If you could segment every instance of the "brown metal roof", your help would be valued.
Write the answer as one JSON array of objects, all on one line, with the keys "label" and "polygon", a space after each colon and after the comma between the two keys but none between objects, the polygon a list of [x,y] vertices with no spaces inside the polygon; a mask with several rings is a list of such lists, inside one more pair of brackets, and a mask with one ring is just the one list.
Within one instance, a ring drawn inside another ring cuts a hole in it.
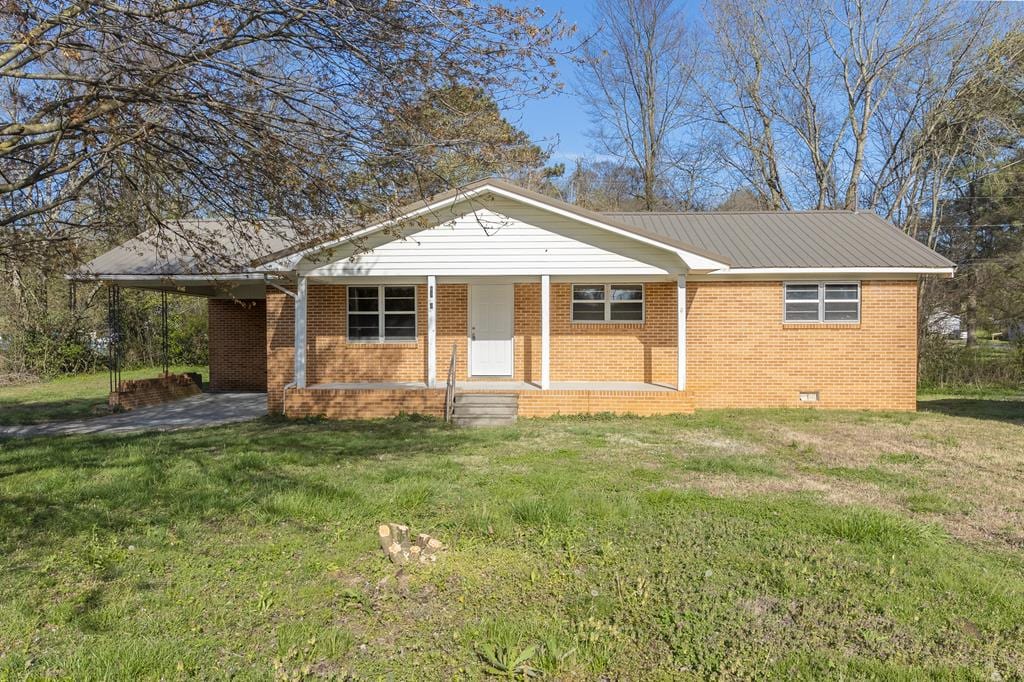
[{"label": "brown metal roof", "polygon": [[[953,268],[952,263],[871,212],[833,211],[786,212],[619,212],[597,213],[491,178],[410,205],[401,211],[405,214],[489,185],[652,239],[723,262],[734,268],[829,268],[842,267]],[[240,226],[214,220],[182,220],[160,231],[150,230],[101,255],[70,276],[74,278],[101,278],[105,276],[164,276],[239,272],[310,246],[309,236],[298,236],[286,220],[272,220]]]},{"label": "brown metal roof", "polygon": [[229,224],[223,221],[211,220],[182,220],[171,223],[168,228],[148,230],[97,257],[70,275],[71,278],[101,278],[105,275],[151,277],[160,276],[205,275],[214,272],[230,273],[246,270],[248,265],[268,254],[288,248],[296,241],[294,229],[285,221],[266,221],[259,224]]},{"label": "brown metal roof", "polygon": [[861,267],[952,268],[953,263],[896,228],[873,212],[835,211],[761,212],[678,212],[674,213],[614,212],[606,214],[611,218],[657,236],[693,243],[724,256],[732,261],[732,268],[814,268]]}]

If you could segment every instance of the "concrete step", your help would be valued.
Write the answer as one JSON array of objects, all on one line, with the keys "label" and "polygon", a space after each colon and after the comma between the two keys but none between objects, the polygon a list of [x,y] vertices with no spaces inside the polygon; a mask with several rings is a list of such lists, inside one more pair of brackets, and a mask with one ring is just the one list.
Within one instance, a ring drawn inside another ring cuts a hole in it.
[{"label": "concrete step", "polygon": [[462,427],[474,427],[512,425],[517,420],[518,410],[518,394],[482,393],[460,393],[455,396],[453,408],[452,420],[455,425]]},{"label": "concrete step", "polygon": [[518,414],[518,409],[516,405],[486,404],[456,404],[453,409],[453,414],[459,416],[514,416]]},{"label": "concrete step", "polygon": [[465,417],[453,416],[452,422],[457,426],[464,427],[508,426],[515,423],[517,417],[487,417],[481,416]]},{"label": "concrete step", "polygon": [[478,405],[487,404],[518,405],[518,396],[514,394],[482,393],[457,393],[455,396],[455,404],[469,404]]}]

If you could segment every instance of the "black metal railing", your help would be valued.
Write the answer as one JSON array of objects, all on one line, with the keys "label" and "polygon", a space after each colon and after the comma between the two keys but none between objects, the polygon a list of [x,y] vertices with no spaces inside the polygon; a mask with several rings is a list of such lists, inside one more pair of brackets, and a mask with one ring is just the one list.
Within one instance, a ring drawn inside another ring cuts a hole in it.
[{"label": "black metal railing", "polygon": [[453,344],[449,365],[446,388],[445,399],[445,421],[450,422],[452,418],[454,407],[456,375],[457,344]]}]

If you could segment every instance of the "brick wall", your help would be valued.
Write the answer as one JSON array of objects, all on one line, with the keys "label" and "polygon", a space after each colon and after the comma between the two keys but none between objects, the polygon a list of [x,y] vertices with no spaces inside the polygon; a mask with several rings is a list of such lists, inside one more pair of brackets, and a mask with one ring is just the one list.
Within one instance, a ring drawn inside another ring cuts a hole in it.
[{"label": "brick wall", "polygon": [[376,389],[372,390],[344,389],[307,389],[288,390],[285,414],[292,418],[321,416],[332,419],[368,419],[395,416],[402,413],[431,415],[439,418],[444,416],[445,389]]},{"label": "brick wall", "polygon": [[124,380],[120,382],[117,392],[111,393],[108,398],[108,405],[117,406],[124,410],[130,410],[164,403],[199,394],[201,388],[187,375],[170,374],[165,376],[146,379]]},{"label": "brick wall", "polygon": [[[862,321],[856,325],[783,325],[781,282],[689,282],[688,287],[688,405],[699,408],[800,406],[799,391],[819,391],[819,408],[914,410],[916,406],[916,325],[917,283],[913,281],[866,281],[862,283]],[[676,286],[673,281],[646,284],[646,321],[642,324],[572,324],[570,317],[570,284],[552,284],[551,381],[638,381],[676,385]],[[311,285],[309,305],[309,352],[308,383],[402,381],[426,381],[426,286],[418,286],[418,340],[407,344],[349,344],[346,339],[345,288],[339,285]],[[267,293],[267,330],[268,406],[271,411],[282,411],[281,388],[292,379],[293,309],[291,298],[270,288]],[[443,284],[438,287],[437,338],[438,381],[444,383],[452,344],[458,345],[457,379],[467,380],[467,284]],[[515,284],[514,379],[535,382],[540,380],[540,284]],[[573,405],[583,398],[567,393],[525,398],[524,414],[543,414],[561,411],[551,400]],[[630,398],[628,411],[640,413],[649,394]],[[605,411],[600,399],[584,411]],[[302,413],[318,414],[307,404]]]},{"label": "brick wall", "polygon": [[[573,323],[571,319],[571,283],[555,283],[551,285],[551,350],[550,367],[551,381],[624,381],[654,383],[674,386],[676,382],[676,282],[645,283],[645,322],[632,324]],[[516,311],[515,315],[516,345],[516,379],[539,383],[541,372],[540,307],[540,288],[539,284],[516,284]]]},{"label": "brick wall", "polygon": [[417,340],[406,343],[350,343],[347,339],[347,287],[343,285],[309,285],[307,305],[307,385],[323,383],[352,382],[426,382],[427,346],[427,306],[425,285],[417,286]]},{"label": "brick wall", "polygon": [[291,297],[272,287],[266,287],[266,353],[268,413],[282,413],[284,408],[283,395],[283,387],[293,381],[294,355],[294,303]]},{"label": "brick wall", "polygon": [[266,339],[267,321],[265,300],[242,300],[208,299],[209,360],[210,368],[209,391],[261,391],[267,389],[267,366]]},{"label": "brick wall", "polygon": [[592,414],[609,413],[645,416],[669,414],[685,414],[694,412],[694,400],[687,392],[669,391],[606,391],[552,390],[546,391],[535,390],[520,392],[519,397],[519,417],[544,417],[560,414]]},{"label": "brick wall", "polygon": [[687,349],[687,393],[694,393],[697,408],[730,407],[794,407],[802,405],[797,394],[802,391],[820,391],[819,408],[916,410],[917,343],[917,281],[863,281],[861,291],[862,321],[857,325],[782,324],[783,288],[780,282],[704,282],[688,284]]}]

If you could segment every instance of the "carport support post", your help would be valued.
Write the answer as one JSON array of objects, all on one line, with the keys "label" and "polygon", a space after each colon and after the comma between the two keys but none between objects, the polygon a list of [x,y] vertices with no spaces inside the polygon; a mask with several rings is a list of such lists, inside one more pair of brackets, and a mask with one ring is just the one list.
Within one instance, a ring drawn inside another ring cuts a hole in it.
[{"label": "carport support post", "polygon": [[541,282],[541,390],[550,390],[550,275],[541,275]]},{"label": "carport support post", "polygon": [[294,301],[294,382],[297,388],[306,388],[307,320],[307,280],[304,276],[298,275],[296,294]]},{"label": "carport support post", "polygon": [[677,390],[684,391],[686,386],[686,275],[679,275],[677,285]]},{"label": "carport support post", "polygon": [[428,386],[432,388],[436,387],[436,292],[437,283],[435,275],[427,275],[427,347],[427,372]]},{"label": "carport support post", "polygon": [[169,337],[168,314],[168,306],[167,291],[161,291],[161,325],[162,343],[161,348],[162,352],[163,374],[166,377],[169,373]]}]

